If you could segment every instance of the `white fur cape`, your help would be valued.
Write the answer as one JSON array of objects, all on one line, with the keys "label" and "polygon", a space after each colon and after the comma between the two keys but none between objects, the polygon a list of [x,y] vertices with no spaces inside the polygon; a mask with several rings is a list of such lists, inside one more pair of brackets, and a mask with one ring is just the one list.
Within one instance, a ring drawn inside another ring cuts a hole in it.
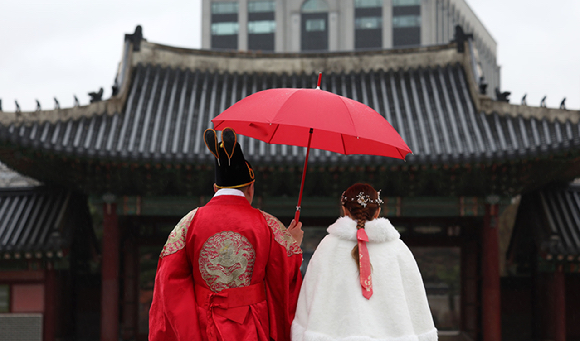
[{"label": "white fur cape", "polygon": [[388,219],[380,218],[367,222],[365,228],[369,241],[367,245],[371,262],[373,294],[369,300],[362,296],[357,267],[350,253],[356,243],[356,222],[348,217],[342,217],[328,228],[328,234],[319,244],[309,263],[299,297],[296,315],[292,325],[292,341],[299,341],[428,341],[437,340],[437,334],[430,311],[422,279],[414,257]]}]

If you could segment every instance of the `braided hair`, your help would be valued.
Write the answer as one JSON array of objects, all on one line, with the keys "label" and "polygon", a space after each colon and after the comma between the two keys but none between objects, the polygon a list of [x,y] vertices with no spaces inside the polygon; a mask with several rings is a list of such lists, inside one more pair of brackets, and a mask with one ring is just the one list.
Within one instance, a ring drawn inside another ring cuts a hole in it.
[{"label": "braided hair", "polygon": [[[348,188],[342,195],[341,199],[341,203],[350,213],[351,217],[357,221],[357,230],[365,227],[366,222],[374,219],[374,217],[382,202],[377,191],[370,184],[356,183]],[[358,242],[352,250],[351,254],[356,263],[360,272],[359,250]]]}]

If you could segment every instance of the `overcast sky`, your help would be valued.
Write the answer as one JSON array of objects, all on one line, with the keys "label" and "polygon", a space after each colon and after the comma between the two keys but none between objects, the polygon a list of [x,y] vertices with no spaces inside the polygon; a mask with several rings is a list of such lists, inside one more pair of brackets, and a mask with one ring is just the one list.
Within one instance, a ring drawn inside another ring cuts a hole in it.
[{"label": "overcast sky", "polygon": [[[112,0],[90,1],[68,0],[41,1],[23,0],[14,1],[0,0],[0,97],[4,111],[14,111],[16,99],[24,112],[36,109],[35,99],[39,100],[43,109],[52,109],[54,105],[53,97],[57,97],[62,108],[73,106],[73,94],[79,98],[81,105],[89,103],[88,93],[104,87],[104,99],[110,97],[117,66],[121,59],[124,34],[133,33],[136,25],[142,25],[144,36],[148,41],[181,47],[200,48],[200,0],[140,0]],[[561,0],[554,2],[538,0],[466,0],[498,44],[498,61],[501,68],[502,91],[512,91],[511,104],[519,104],[522,96],[527,93],[528,105],[539,105],[541,98],[546,94],[548,107],[557,107],[565,96],[568,109],[580,109],[580,0]]]}]

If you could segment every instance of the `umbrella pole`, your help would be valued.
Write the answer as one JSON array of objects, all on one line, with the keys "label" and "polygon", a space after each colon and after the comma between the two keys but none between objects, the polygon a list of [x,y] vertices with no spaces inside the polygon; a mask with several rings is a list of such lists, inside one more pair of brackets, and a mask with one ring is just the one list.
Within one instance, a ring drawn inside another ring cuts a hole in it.
[{"label": "umbrella pole", "polygon": [[302,196],[305,179],[309,154],[313,130],[314,129],[310,128],[307,149],[306,157],[305,159],[302,177],[301,185],[300,189],[298,202],[296,207],[296,211],[294,220],[298,223],[301,210],[301,206]]}]

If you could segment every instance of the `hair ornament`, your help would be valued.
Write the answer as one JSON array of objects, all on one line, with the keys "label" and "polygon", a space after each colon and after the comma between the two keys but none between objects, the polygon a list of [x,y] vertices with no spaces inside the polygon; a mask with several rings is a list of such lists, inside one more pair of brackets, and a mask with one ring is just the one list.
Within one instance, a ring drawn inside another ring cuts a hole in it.
[{"label": "hair ornament", "polygon": [[380,198],[380,194],[381,190],[377,191],[377,198],[375,199],[371,199],[369,195],[364,193],[365,192],[361,192],[355,197],[349,198],[345,197],[345,193],[344,191],[341,197],[341,201],[343,205],[348,201],[353,202],[355,201],[360,205],[365,208],[366,208],[367,204],[371,203],[375,203],[380,205],[384,203],[382,199]]}]

